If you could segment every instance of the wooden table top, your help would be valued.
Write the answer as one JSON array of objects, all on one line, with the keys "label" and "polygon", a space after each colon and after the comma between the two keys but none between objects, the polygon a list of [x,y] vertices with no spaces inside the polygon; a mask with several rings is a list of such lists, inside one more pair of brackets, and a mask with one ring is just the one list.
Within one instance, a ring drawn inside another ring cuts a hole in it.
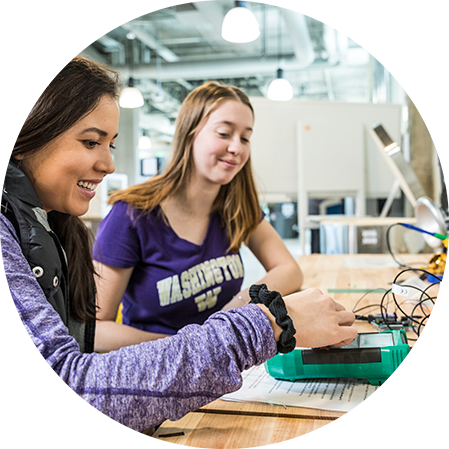
[{"label": "wooden table top", "polygon": [[[396,267],[391,256],[384,254],[357,254],[329,255],[314,254],[300,257],[296,260],[304,273],[304,281],[302,289],[313,287],[319,288],[325,293],[330,289],[366,289],[389,288],[396,275],[404,269]],[[421,254],[417,255],[403,254],[398,257],[404,264],[411,264],[416,268],[424,267],[433,255],[429,254]],[[338,301],[347,298],[348,294],[358,295],[357,291],[331,295]],[[355,295],[349,299],[355,299]]]},{"label": "wooden table top", "polygon": [[[266,447],[289,447],[289,439],[297,445],[293,447],[346,448],[348,439],[347,412],[336,412],[301,408],[283,407],[261,404],[250,404],[224,401],[219,399],[175,422],[165,421],[153,436],[152,447],[163,448],[173,447],[182,448],[216,448],[229,449],[237,447],[253,448]],[[318,288],[351,310],[364,294],[366,290],[383,289],[390,289],[392,281],[404,268],[392,267],[391,258],[388,254],[327,255],[314,254],[298,258],[298,262],[304,274],[304,289],[311,287]],[[445,441],[444,427],[447,422],[447,411],[443,404],[447,395],[446,380],[444,374],[447,364],[445,343],[434,343],[441,348],[442,356],[441,362],[442,398],[440,410],[441,428],[441,444]],[[418,268],[424,268],[433,255],[429,254],[410,255],[400,255],[401,260]],[[366,295],[357,307],[379,303],[383,294],[373,292]],[[356,322],[359,332],[375,332],[374,328],[366,321]],[[415,340],[410,345],[428,347],[429,341]],[[163,434],[175,434],[182,431],[184,435],[166,438],[159,436]],[[378,313],[378,309],[374,308],[372,313]],[[347,268],[350,264],[356,268]]]},{"label": "wooden table top", "polygon": [[[391,256],[384,254],[329,255],[314,254],[307,256],[301,256],[297,260],[304,273],[304,282],[302,289],[313,287],[318,288],[325,294],[329,295],[349,310],[356,310],[363,307],[372,306],[359,312],[360,315],[376,314],[380,313],[380,302],[385,290],[391,289],[392,283],[398,274],[405,269],[393,265]],[[425,268],[434,254],[401,254],[399,258],[404,263],[414,268]],[[360,332],[372,332],[376,330],[367,321],[356,321],[355,325]],[[414,276],[420,276],[422,272],[407,271],[397,281],[404,281]],[[400,312],[390,298],[388,313],[396,312],[401,317]],[[402,309],[407,313],[411,313],[414,304],[400,303]],[[418,336],[411,330],[407,334],[411,347]],[[435,286],[428,293],[435,297],[439,287]]]}]

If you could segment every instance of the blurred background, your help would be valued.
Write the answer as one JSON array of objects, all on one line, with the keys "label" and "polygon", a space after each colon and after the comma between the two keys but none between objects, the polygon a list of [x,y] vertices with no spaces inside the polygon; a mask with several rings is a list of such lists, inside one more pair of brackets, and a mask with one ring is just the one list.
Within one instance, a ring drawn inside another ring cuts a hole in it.
[{"label": "blurred background", "polygon": [[[160,10],[137,18],[113,30],[87,47],[80,55],[109,65],[121,73],[124,87],[130,87],[130,97],[121,99],[120,131],[114,154],[116,173],[107,177],[84,219],[94,232],[100,221],[108,212],[107,198],[111,191],[142,182],[162,171],[169,155],[176,117],[181,103],[191,90],[211,79],[240,87],[250,98],[255,110],[255,128],[251,143],[253,164],[263,210],[294,256],[315,253],[386,253],[390,250],[397,252],[434,252],[420,233],[396,227],[386,242],[386,229],[399,219],[416,224],[415,201],[421,196],[428,197],[437,208],[447,213],[447,197],[438,157],[426,126],[411,100],[394,78],[380,63],[354,41],[323,23],[296,12],[260,3],[218,0],[187,3]],[[386,154],[384,144],[372,131],[379,124],[401,154],[399,162]],[[264,271],[245,246],[242,253],[248,278],[254,280]],[[404,183],[413,186],[408,195]],[[237,21],[227,27],[227,19]]]}]

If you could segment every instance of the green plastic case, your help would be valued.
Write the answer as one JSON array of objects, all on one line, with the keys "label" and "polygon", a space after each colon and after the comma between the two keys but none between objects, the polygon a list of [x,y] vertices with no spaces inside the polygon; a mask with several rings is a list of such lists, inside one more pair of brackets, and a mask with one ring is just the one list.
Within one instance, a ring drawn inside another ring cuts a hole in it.
[{"label": "green plastic case", "polygon": [[348,377],[367,380],[373,385],[381,385],[381,449],[405,448],[410,449],[435,449],[439,446],[438,393],[439,377],[437,351],[418,348],[411,350],[404,330],[393,330],[378,333],[360,334],[350,345],[339,348],[321,349],[296,349],[287,354],[278,354],[265,363],[265,368],[270,375],[277,379],[293,381],[298,379]]}]

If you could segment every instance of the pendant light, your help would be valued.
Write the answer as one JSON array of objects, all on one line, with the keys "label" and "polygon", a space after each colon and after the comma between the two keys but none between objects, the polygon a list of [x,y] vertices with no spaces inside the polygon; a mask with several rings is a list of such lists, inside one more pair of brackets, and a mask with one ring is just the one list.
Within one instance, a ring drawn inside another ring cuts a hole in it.
[{"label": "pendant light", "polygon": [[234,43],[248,43],[254,41],[259,37],[260,33],[258,21],[250,9],[247,8],[246,1],[235,1],[236,6],[230,10],[228,12],[225,16],[222,25],[222,37],[227,41]]},{"label": "pendant light", "polygon": [[142,136],[140,136],[138,143],[138,148],[141,150],[147,150],[151,149],[152,145],[150,137],[147,135],[145,129],[142,134]]},{"label": "pendant light", "polygon": [[279,67],[280,63],[280,59],[282,54],[281,35],[280,18],[280,14],[278,17],[278,61],[277,78],[272,81],[271,82],[268,89],[267,96],[270,100],[277,101],[290,101],[293,97],[293,89],[289,81],[283,77],[283,69]]},{"label": "pendant light", "polygon": [[283,69],[278,68],[277,73],[277,78],[272,81],[269,86],[267,94],[268,98],[275,101],[290,101],[293,97],[293,89],[289,81],[283,78]]},{"label": "pendant light", "polygon": [[131,75],[128,80],[128,84],[126,88],[123,89],[120,95],[119,103],[120,107],[132,109],[142,107],[144,104],[144,99],[140,90],[134,87],[134,80],[132,76],[133,69],[133,65],[134,57],[132,44],[134,37],[128,37],[130,44],[129,43],[131,59],[130,64],[130,71]]},{"label": "pendant light", "polygon": [[138,89],[134,87],[134,80],[131,76],[128,81],[128,87],[124,88],[121,93],[119,103],[120,107],[125,108],[131,108],[129,109],[141,107],[144,105],[144,100],[142,94]]}]

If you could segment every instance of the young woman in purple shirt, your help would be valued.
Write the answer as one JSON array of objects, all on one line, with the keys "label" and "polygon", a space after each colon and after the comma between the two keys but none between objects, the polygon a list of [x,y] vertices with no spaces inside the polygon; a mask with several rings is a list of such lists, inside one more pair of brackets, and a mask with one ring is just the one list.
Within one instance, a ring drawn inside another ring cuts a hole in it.
[{"label": "young woman in purple shirt", "polygon": [[[253,130],[254,112],[247,95],[235,87],[209,82],[192,91],[184,101],[178,114],[172,146],[172,157],[164,173],[143,183],[113,194],[109,202],[114,204],[110,213],[102,222],[97,233],[93,256],[100,275],[97,279],[99,309],[96,341],[105,351],[173,334],[188,323],[202,324],[214,312],[242,306],[250,301],[248,290],[241,291],[244,270],[239,252],[242,242],[246,244],[268,272],[259,282],[285,295],[298,291],[302,283],[302,272],[275,230],[263,217],[253,176],[250,157],[250,141]],[[117,310],[122,302],[123,324],[116,323]]]},{"label": "young woman in purple shirt", "polygon": [[[118,132],[117,77],[114,72],[82,58],[74,58],[55,78],[43,93],[27,118],[14,147],[4,184],[0,220],[0,234],[3,260],[11,296],[29,336],[49,365],[69,387],[93,406],[120,423],[139,431],[153,427],[168,419],[175,420],[224,394],[237,390],[242,384],[241,372],[274,356],[286,343],[306,347],[347,344],[355,338],[354,315],[315,288],[283,298],[275,292],[270,293],[272,302],[260,304],[252,291],[252,303],[238,308],[213,314],[201,325],[191,324],[169,337],[126,347],[106,353],[93,352],[88,343],[94,331],[96,320],[94,272],[87,229],[78,217],[85,213],[98,185],[115,168],[110,152]],[[272,305],[275,301],[279,307],[274,311]]]}]

